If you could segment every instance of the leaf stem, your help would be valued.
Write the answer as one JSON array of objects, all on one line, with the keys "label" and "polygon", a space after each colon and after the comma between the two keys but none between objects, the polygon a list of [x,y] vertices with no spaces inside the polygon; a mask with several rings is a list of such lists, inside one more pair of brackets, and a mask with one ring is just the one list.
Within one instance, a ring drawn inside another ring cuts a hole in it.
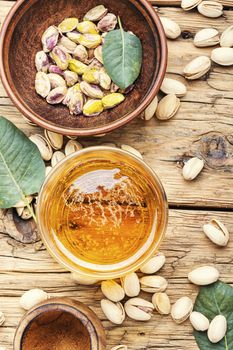
[{"label": "leaf stem", "polygon": [[30,205],[26,197],[23,198],[25,199],[23,199],[26,205],[26,207],[27,207],[35,222],[37,225],[37,219],[33,209]]},{"label": "leaf stem", "polygon": [[119,26],[121,30],[122,32],[123,30],[122,23],[120,17],[121,16],[118,16],[118,20]]}]

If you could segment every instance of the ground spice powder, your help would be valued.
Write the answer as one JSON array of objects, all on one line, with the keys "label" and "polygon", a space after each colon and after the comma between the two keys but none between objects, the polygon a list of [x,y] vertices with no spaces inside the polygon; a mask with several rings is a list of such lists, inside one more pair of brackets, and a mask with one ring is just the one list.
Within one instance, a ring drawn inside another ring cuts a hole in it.
[{"label": "ground spice powder", "polygon": [[66,312],[56,311],[49,311],[42,315],[37,318],[31,324],[25,333],[22,342],[22,350],[90,350],[90,337],[88,332],[84,325],[76,318],[73,315]]}]

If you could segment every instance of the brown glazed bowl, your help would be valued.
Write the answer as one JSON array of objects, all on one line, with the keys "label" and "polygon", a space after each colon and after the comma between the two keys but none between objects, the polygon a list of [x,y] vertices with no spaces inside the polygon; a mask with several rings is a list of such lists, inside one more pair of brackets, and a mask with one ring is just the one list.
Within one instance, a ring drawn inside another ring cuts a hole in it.
[{"label": "brown glazed bowl", "polygon": [[[129,122],[143,112],[156,95],[164,78],[167,61],[167,47],[165,35],[159,17],[147,0],[45,0],[18,0],[9,13],[3,25],[0,40],[0,73],[4,87],[15,105],[25,116],[38,125],[49,130],[67,135],[86,136],[101,134],[111,131]],[[67,107],[62,105],[54,106],[50,105],[42,98],[36,94],[34,84],[36,71],[34,61],[36,52],[42,50],[41,39],[43,32],[51,25],[58,25],[65,17],[75,17],[82,18],[88,10],[100,3],[104,5],[113,13],[120,16],[125,30],[133,31],[141,40],[143,47],[143,64],[140,76],[137,81],[134,90],[130,93],[122,104],[97,116],[90,117],[70,115]]]},{"label": "brown glazed bowl", "polygon": [[15,333],[13,345],[13,350],[30,350],[37,349],[50,350],[51,348],[62,349],[93,350],[106,350],[106,338],[104,329],[100,321],[93,311],[83,303],[67,298],[53,298],[41,303],[40,303],[31,309],[23,316]]}]

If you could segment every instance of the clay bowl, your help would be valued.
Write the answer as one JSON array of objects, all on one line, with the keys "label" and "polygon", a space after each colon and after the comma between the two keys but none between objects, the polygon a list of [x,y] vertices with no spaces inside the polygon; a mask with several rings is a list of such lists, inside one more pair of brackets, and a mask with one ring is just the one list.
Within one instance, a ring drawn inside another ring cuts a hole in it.
[{"label": "clay bowl", "polygon": [[[87,136],[109,132],[129,122],[143,112],[158,92],[165,74],[167,59],[167,49],[166,40],[160,20],[151,5],[145,0],[88,0],[52,0],[18,0],[9,13],[2,28],[0,43],[0,72],[3,84],[9,96],[20,111],[33,122],[42,127],[58,133],[80,136]],[[87,11],[100,3],[104,4],[110,11],[121,17],[125,30],[131,30],[141,39],[143,47],[143,64],[141,74],[134,89],[127,97],[124,102],[114,109],[105,111],[101,115],[93,117],[78,116],[71,116],[66,106],[52,106],[35,93],[34,84],[36,71],[34,63],[35,54],[42,49],[41,42],[41,37],[46,28],[54,24],[58,25],[64,18],[74,16],[81,19]]]},{"label": "clay bowl", "polygon": [[91,309],[90,309],[84,304],[68,298],[53,298],[37,305],[26,313],[21,320],[15,334],[14,341],[13,350],[29,350],[36,349],[50,350],[51,348],[73,350],[106,350],[106,341],[104,329],[100,321]]}]

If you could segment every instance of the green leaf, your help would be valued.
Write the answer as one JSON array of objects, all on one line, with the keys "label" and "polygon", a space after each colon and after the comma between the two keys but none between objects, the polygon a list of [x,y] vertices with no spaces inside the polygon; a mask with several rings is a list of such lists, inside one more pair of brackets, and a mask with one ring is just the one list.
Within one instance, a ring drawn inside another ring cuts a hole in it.
[{"label": "green leaf", "polygon": [[103,57],[104,67],[108,74],[111,78],[114,83],[122,89],[125,89],[135,82],[138,77],[140,73],[142,62],[142,47],[140,39],[135,35],[124,31],[119,20],[120,29],[111,31],[106,35],[105,40],[103,47]]},{"label": "green leaf", "polygon": [[196,341],[198,345],[201,350],[233,350],[233,289],[231,286],[220,281],[219,281],[209,286],[202,287],[197,298],[195,303],[194,310],[200,312],[206,316],[210,321],[216,316],[220,314],[224,315],[227,320],[228,328],[226,336],[223,340],[216,344],[212,344],[208,339],[207,332],[201,332],[195,331],[194,334]]},{"label": "green leaf", "polygon": [[38,149],[26,136],[25,134],[18,129],[9,121],[3,117],[0,116],[0,208],[9,208],[15,205],[18,201],[25,200],[25,206],[29,205],[24,197],[33,194],[39,191],[45,177],[45,166]]}]

